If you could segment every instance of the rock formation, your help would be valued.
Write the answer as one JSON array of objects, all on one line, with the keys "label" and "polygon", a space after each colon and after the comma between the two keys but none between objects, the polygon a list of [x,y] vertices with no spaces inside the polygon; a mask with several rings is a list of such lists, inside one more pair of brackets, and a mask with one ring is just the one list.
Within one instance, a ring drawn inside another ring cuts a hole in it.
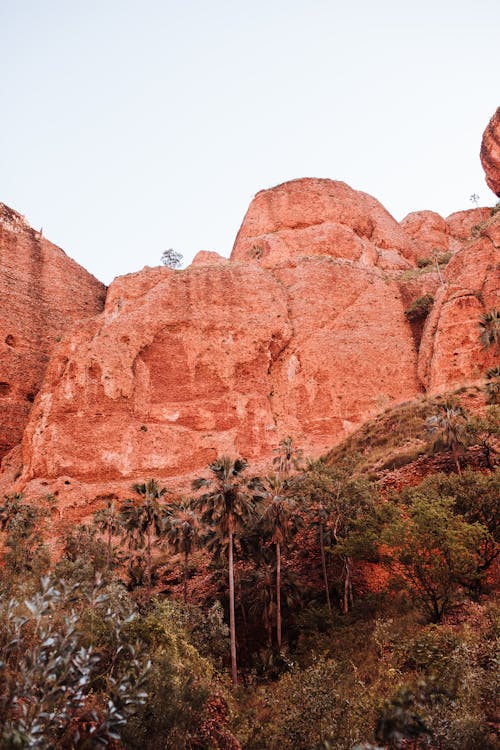
[{"label": "rock formation", "polygon": [[50,355],[61,336],[77,319],[93,316],[103,309],[105,287],[57,247],[42,237],[41,233],[31,228],[20,214],[0,203],[0,414],[0,458],[20,441],[34,400],[42,382]]},{"label": "rock formation", "polygon": [[500,197],[500,107],[498,107],[485,130],[483,136],[480,154],[481,160],[486,176],[486,181],[488,185],[495,194]]},{"label": "rock formation", "polygon": [[232,260],[249,261],[257,260],[262,266],[271,267],[283,260],[289,261],[293,258],[308,255],[322,255],[354,261],[363,266],[376,266],[385,270],[410,268],[418,253],[418,247],[377,200],[365,193],[354,190],[344,183],[326,179],[307,179],[295,180],[258,193],[250,205],[236,239],[231,256]]},{"label": "rock formation", "polygon": [[[487,209],[460,212],[445,220],[430,211],[411,214],[399,225],[376,200],[335,181],[306,179],[293,181],[258,194],[247,212],[229,261],[213,252],[201,251],[188,269],[150,268],[115,280],[109,289],[103,314],[99,314],[101,288],[81,275],[81,304],[95,314],[74,324],[54,351],[24,433],[22,450],[10,454],[3,463],[4,483],[20,473],[15,487],[36,495],[50,490],[63,498],[65,523],[90,515],[99,499],[115,491],[121,497],[132,482],[153,475],[163,480],[189,478],[222,453],[245,455],[254,465],[268,460],[279,440],[291,434],[310,456],[321,454],[369,418],[393,404],[413,398],[424,390],[441,391],[481,377],[495,353],[482,349],[478,336],[479,314],[498,304],[498,214],[486,222]],[[404,310],[422,294],[432,294],[437,300],[422,332],[407,321]],[[415,262],[435,248],[454,254],[447,269],[415,268]],[[17,316],[29,321],[29,306]],[[46,320],[55,316],[47,302]],[[482,224],[471,237],[469,228]]]},{"label": "rock formation", "polygon": [[479,339],[479,323],[481,315],[493,309],[500,309],[500,213],[496,214],[479,229],[479,234],[453,256],[444,274],[444,284],[439,287],[433,309],[426,323],[419,355],[419,378],[429,392],[442,392],[482,378],[489,367],[500,364],[499,348],[492,346],[485,350]]}]

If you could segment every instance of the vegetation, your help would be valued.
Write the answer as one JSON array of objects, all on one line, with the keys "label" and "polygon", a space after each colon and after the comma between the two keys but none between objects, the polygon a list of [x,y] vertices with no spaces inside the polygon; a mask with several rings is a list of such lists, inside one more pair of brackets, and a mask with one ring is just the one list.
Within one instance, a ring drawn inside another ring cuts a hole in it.
[{"label": "vegetation", "polygon": [[479,323],[480,332],[479,336],[481,343],[485,349],[492,347],[500,348],[500,312],[496,309],[492,309],[489,311],[481,315]]},{"label": "vegetation", "polygon": [[[195,499],[172,496],[154,478],[133,486],[134,497],[120,501],[110,496],[89,524],[70,529],[58,562],[52,562],[42,540],[57,502],[51,495],[30,504],[20,494],[7,496],[0,510],[4,565],[0,573],[0,672],[0,748],[108,748],[289,750],[375,748],[494,749],[495,745],[500,612],[494,602],[498,586],[500,485],[498,405],[489,404],[473,418],[456,399],[423,400],[391,409],[322,459],[306,460],[290,436],[282,440],[267,471],[250,477],[245,459],[224,456],[209,464],[206,475],[194,481]],[[411,461],[412,481],[397,481]]]},{"label": "vegetation", "polygon": [[433,295],[427,294],[416,299],[406,311],[405,309],[405,317],[411,322],[423,320],[427,317],[434,303]]},{"label": "vegetation", "polygon": [[182,254],[170,248],[170,249],[163,251],[161,258],[161,263],[165,266],[172,269],[177,269],[181,266],[183,258]]}]

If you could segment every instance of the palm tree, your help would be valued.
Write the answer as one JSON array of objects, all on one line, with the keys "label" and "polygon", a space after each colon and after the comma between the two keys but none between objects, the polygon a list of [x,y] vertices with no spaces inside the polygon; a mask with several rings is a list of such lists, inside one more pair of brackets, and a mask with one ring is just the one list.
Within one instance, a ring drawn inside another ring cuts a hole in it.
[{"label": "palm tree", "polygon": [[488,313],[483,313],[480,317],[479,324],[480,331],[479,338],[484,348],[487,349],[491,346],[496,346],[500,348],[500,311],[496,309],[491,309]]},{"label": "palm tree", "polygon": [[332,473],[323,461],[320,459],[315,461],[309,461],[306,470],[299,479],[297,486],[297,490],[306,501],[307,507],[307,513],[313,526],[317,528],[324,585],[328,611],[331,617],[332,612],[330,596],[330,589],[326,561],[325,540],[328,544],[328,530],[332,513],[332,497],[336,490],[332,478]]},{"label": "palm tree", "polygon": [[141,546],[145,537],[146,543],[146,553],[145,557],[147,598],[151,598],[152,574],[152,554],[153,542],[161,537],[164,532],[167,509],[157,501],[166,494],[166,489],[160,487],[156,479],[151,479],[145,482],[133,484],[131,489],[142,498],[143,502],[139,505],[132,499],[125,500],[120,510],[120,521],[129,540],[129,545],[132,549]]},{"label": "palm tree", "polygon": [[227,456],[223,456],[212,463],[208,467],[212,475],[211,479],[199,478],[194,481],[192,486],[195,491],[206,487],[206,491],[197,499],[195,504],[201,511],[201,521],[215,527],[224,541],[227,540],[228,562],[229,606],[231,656],[232,679],[235,686],[237,682],[236,627],[235,622],[234,553],[234,535],[244,524],[254,512],[254,503],[247,491],[246,483],[241,476],[247,466],[247,460],[240,458],[233,459]]},{"label": "palm tree", "polygon": [[450,450],[456,465],[458,474],[461,476],[461,469],[459,461],[459,456],[466,446],[466,416],[462,407],[458,406],[451,402],[445,402],[439,406],[439,413],[428,418],[426,422],[426,426],[429,433],[433,438],[432,447],[434,451],[444,448]]},{"label": "palm tree", "polygon": [[107,548],[107,569],[110,570],[112,562],[112,537],[116,535],[121,529],[120,515],[113,500],[108,499],[105,508],[99,510],[94,513],[94,523],[98,530],[105,534],[107,540],[106,544]]},{"label": "palm tree", "polygon": [[273,459],[273,465],[275,468],[278,475],[289,476],[293,468],[298,469],[302,458],[303,452],[301,449],[297,448],[292,437],[289,436],[281,440],[278,447],[274,449],[275,455]]},{"label": "palm tree", "polygon": [[298,516],[296,512],[296,503],[289,495],[289,482],[278,474],[272,474],[262,480],[254,481],[254,486],[257,491],[256,497],[266,502],[266,506],[262,515],[263,529],[269,534],[271,542],[275,547],[276,571],[276,629],[278,649],[281,650],[282,638],[281,593],[281,554],[293,531],[297,529]]},{"label": "palm tree", "polygon": [[490,404],[496,404],[500,403],[500,365],[487,370],[486,375],[487,382],[486,383],[486,388],[487,402]]},{"label": "palm tree", "polygon": [[197,543],[201,530],[199,517],[186,500],[179,503],[172,504],[169,509],[169,515],[167,520],[166,535],[166,540],[174,549],[177,554],[183,554],[184,558],[183,573],[183,594],[184,602],[187,602],[187,583],[188,563],[189,557]]}]

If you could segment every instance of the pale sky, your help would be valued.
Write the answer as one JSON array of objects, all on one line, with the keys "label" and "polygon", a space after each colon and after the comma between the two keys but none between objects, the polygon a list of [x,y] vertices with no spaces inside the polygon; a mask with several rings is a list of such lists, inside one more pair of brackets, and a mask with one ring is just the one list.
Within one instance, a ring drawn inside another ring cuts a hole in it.
[{"label": "pale sky", "polygon": [[202,248],[228,255],[250,200],[257,191],[293,178],[309,176],[335,178],[375,196],[399,220],[412,210],[431,209],[444,215],[471,207],[470,194],[479,193],[481,205],[493,205],[497,199],[486,185],[478,154],[483,130],[500,102],[500,0],[360,0],[356,2],[329,0],[251,0],[0,0],[0,200],[25,215],[30,223],[106,284],[115,276],[159,263],[162,251],[171,247],[184,254],[185,264]]}]

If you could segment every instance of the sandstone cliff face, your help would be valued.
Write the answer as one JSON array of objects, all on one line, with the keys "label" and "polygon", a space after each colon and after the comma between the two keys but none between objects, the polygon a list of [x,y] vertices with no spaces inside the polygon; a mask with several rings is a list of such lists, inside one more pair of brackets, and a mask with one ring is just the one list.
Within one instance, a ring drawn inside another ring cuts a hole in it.
[{"label": "sandstone cliff face", "polygon": [[71,259],[59,248],[49,242],[29,226],[21,215],[0,203],[0,458],[20,441],[36,395],[41,385],[50,355],[59,338],[76,319],[93,316],[103,308],[105,287]]},{"label": "sandstone cliff face", "polygon": [[500,197],[500,107],[498,107],[485,130],[483,136],[480,154],[482,164],[485,171],[487,184],[496,195]]},{"label": "sandstone cliff face", "polygon": [[383,269],[401,269],[410,268],[412,263],[419,254],[419,248],[377,200],[365,193],[354,190],[344,183],[326,179],[313,179],[307,178],[285,183],[269,190],[260,191],[251,203],[235,241],[231,257],[233,260],[256,261],[269,268],[281,261],[311,255],[322,255],[355,261],[364,266],[377,266]]},{"label": "sandstone cliff face", "polygon": [[66,475],[85,481],[112,481],[149,475],[165,477],[199,471],[222,452],[237,453],[254,460],[269,457],[280,439],[293,433],[308,452],[322,452],[362,420],[390,403],[412,397],[419,389],[416,377],[416,352],[396,284],[375,269],[364,269],[344,261],[315,256],[299,265],[284,263],[270,270],[236,262],[193,266],[185,271],[151,269],[116,280],[109,291],[104,314],[80,327],[54,355],[24,438],[25,479]]},{"label": "sandstone cliff face", "polygon": [[432,392],[445,391],[483,377],[485,370],[499,363],[500,359],[498,349],[491,347],[486,350],[479,341],[480,330],[478,325],[481,314],[500,307],[500,215],[496,214],[482,227],[480,236],[472,240],[454,255],[445,272],[445,284],[439,287],[433,309],[426,323],[419,355],[419,376],[426,389]]},{"label": "sandstone cliff face", "polygon": [[[178,272],[161,266],[116,279],[109,289],[104,312],[74,325],[54,352],[24,434],[21,458],[14,452],[4,464],[4,484],[23,466],[16,488],[40,495],[49,488],[63,499],[65,524],[90,514],[104,494],[122,496],[132,481],[152,476],[177,482],[201,471],[221,453],[245,455],[255,465],[268,460],[279,441],[291,434],[309,455],[319,455],[388,405],[412,399],[426,388],[432,392],[478,378],[494,356],[480,348],[477,324],[480,312],[498,304],[498,220],[494,217],[473,241],[469,230],[490,213],[482,209],[457,213],[445,220],[429,211],[411,215],[399,225],[374,198],[331,180],[298,180],[258,194],[248,211],[229,260],[207,250],[199,253],[189,268]],[[424,293],[437,297],[419,349],[421,330],[409,325],[403,310]],[[433,269],[416,270],[413,263],[436,246],[455,253],[443,278]]]},{"label": "sandstone cliff face", "polygon": [[462,247],[463,243],[470,238],[473,227],[488,219],[490,214],[490,209],[486,208],[475,209],[457,212],[449,216],[445,219],[435,212],[429,211],[421,211],[410,213],[401,221],[401,226],[407,235],[413,239],[419,251],[418,258],[432,257],[433,251],[450,252],[455,252]]}]

